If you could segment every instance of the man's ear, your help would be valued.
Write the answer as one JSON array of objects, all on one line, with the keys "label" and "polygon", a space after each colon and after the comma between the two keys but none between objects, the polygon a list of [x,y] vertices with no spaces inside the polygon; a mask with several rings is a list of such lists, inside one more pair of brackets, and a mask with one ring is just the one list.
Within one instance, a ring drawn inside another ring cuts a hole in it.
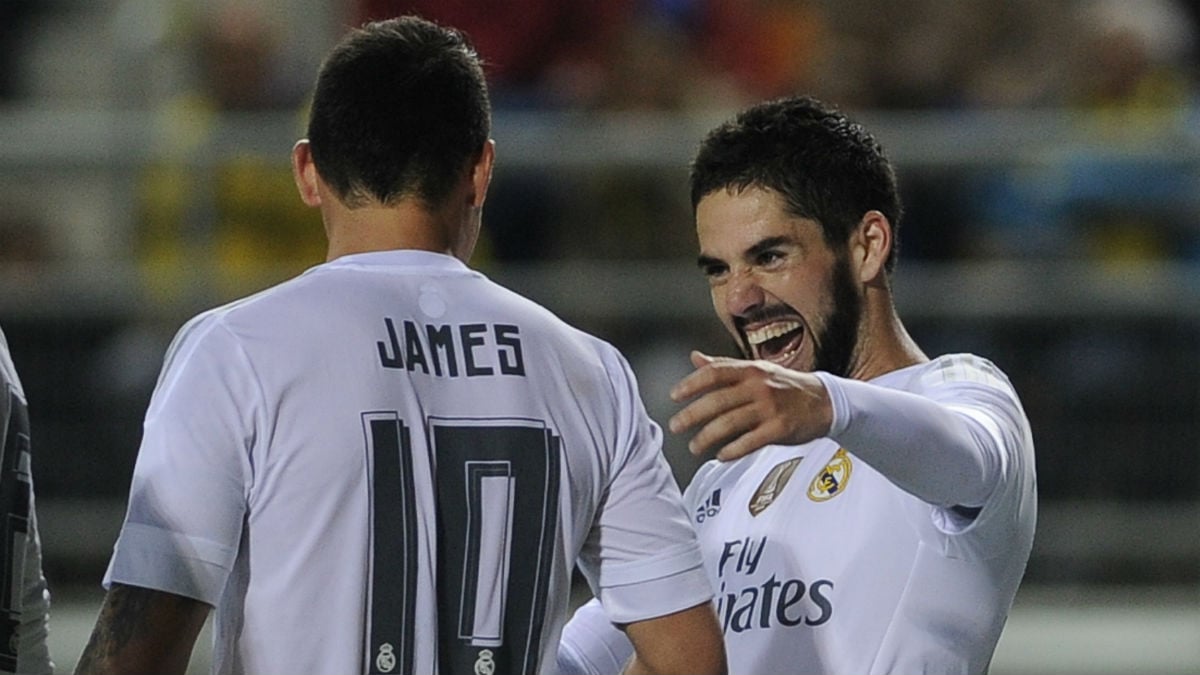
[{"label": "man's ear", "polygon": [[312,155],[310,142],[306,139],[301,139],[293,147],[291,157],[293,176],[302,200],[308,207],[318,207],[322,202],[319,189],[319,176]]},{"label": "man's ear", "polygon": [[865,284],[877,280],[885,271],[885,265],[892,248],[892,229],[887,217],[877,210],[866,212],[851,238],[851,259],[856,268],[858,281]]},{"label": "man's ear", "polygon": [[487,191],[490,184],[495,155],[495,140],[489,139],[485,143],[476,162],[473,167],[471,177],[472,191],[469,197],[471,206],[475,208],[481,208],[485,200]]}]

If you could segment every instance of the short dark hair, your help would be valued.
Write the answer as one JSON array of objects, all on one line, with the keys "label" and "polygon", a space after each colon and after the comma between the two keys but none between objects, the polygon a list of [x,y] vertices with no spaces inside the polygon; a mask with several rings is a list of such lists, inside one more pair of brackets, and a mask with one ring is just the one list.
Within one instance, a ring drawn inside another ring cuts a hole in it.
[{"label": "short dark hair", "polygon": [[490,105],[481,62],[465,34],[412,15],[368,24],[351,32],[327,57],[320,70],[311,107],[308,134],[316,170],[348,206],[357,207],[373,199],[386,205],[412,195],[433,206],[441,203],[460,180],[470,161],[478,156],[490,134]]},{"label": "short dark hair", "polygon": [[878,210],[892,223],[892,247],[885,265],[888,270],[894,269],[902,211],[895,174],[878,141],[862,127],[828,105],[809,97],[793,97],[769,101],[751,107],[707,134],[691,166],[690,181],[693,210],[704,196],[721,189],[741,190],[754,186],[778,191],[793,215],[820,223],[826,243],[839,250],[847,244],[850,233],[867,211]]}]

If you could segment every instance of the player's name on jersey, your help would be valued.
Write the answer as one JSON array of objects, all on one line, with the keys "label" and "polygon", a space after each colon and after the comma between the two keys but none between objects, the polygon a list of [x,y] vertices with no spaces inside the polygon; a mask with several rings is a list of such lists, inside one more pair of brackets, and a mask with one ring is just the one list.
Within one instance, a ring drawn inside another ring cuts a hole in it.
[{"label": "player's name on jersey", "polygon": [[525,371],[522,347],[518,326],[509,324],[470,323],[458,324],[420,324],[412,320],[394,321],[391,317],[383,319],[386,337],[376,343],[382,367],[447,377],[470,377],[508,375],[525,376]]}]

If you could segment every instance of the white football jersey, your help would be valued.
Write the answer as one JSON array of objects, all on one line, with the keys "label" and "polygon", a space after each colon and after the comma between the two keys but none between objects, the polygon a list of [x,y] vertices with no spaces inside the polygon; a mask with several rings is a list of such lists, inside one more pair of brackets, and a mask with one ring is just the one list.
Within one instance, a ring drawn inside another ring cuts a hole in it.
[{"label": "white football jersey", "polygon": [[644,620],[700,604],[712,597],[693,530],[660,449],[661,433],[644,411],[632,373],[619,352],[447,256],[414,250],[353,254],[313,268],[291,281],[195,318],[183,328],[170,348],[147,414],[127,514],[105,581],[152,588],[198,599],[216,606],[214,673],[538,673],[551,671],[576,561],[617,622]]},{"label": "white football jersey", "polygon": [[[1032,545],[1036,507],[1033,443],[1027,419],[1007,378],[987,360],[968,355],[950,355],[883,375],[870,383],[916,394],[981,419],[999,458],[998,481],[978,511],[947,508],[921,501],[829,438],[797,446],[769,446],[730,463],[709,462],[699,470],[684,494],[698,531],[727,646],[731,675],[793,672],[818,675],[937,673],[943,675],[985,673],[1022,577]],[[629,652],[628,642],[605,625],[601,608],[593,603],[580,609],[564,637],[564,668],[577,672],[614,673]],[[904,434],[904,420],[895,420],[889,433]]]},{"label": "white football jersey", "polygon": [[52,673],[53,669],[47,644],[49,593],[42,570],[40,541],[36,521],[31,464],[30,428],[25,396],[14,366],[4,334],[0,331],[0,511],[6,524],[0,544],[0,648],[0,673]]}]

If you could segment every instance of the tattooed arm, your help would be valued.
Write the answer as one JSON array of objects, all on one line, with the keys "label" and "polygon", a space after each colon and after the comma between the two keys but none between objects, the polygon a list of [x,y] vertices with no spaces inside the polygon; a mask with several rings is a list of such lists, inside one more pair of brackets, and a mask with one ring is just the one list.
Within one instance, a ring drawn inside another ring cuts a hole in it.
[{"label": "tattooed arm", "polygon": [[197,637],[211,608],[203,602],[166,592],[113,583],[107,594],[92,634],[76,668],[76,675],[99,675],[108,673],[130,675],[141,673],[165,675],[185,673]]}]

